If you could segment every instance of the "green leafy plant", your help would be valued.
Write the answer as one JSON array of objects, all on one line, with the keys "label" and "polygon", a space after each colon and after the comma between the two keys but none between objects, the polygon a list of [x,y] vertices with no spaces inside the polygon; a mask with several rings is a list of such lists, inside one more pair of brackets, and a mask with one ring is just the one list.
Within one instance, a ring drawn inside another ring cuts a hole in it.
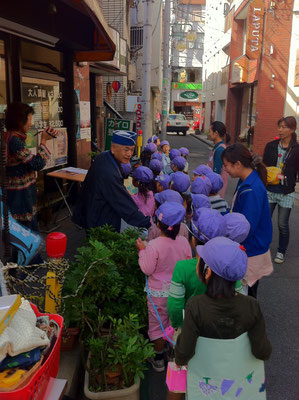
[{"label": "green leafy plant", "polygon": [[[122,319],[117,319],[110,317],[106,319],[100,316],[99,321],[99,332],[102,326],[109,321],[109,331],[105,336],[93,337],[88,340],[88,347],[90,352],[89,365],[88,369],[90,378],[89,386],[94,391],[107,391],[131,386],[139,378],[144,378],[143,372],[146,368],[146,360],[150,357],[154,356],[153,346],[140,332],[141,327],[139,323],[137,315],[130,314]],[[120,377],[117,385],[110,385],[107,381],[107,372],[118,370]]]}]

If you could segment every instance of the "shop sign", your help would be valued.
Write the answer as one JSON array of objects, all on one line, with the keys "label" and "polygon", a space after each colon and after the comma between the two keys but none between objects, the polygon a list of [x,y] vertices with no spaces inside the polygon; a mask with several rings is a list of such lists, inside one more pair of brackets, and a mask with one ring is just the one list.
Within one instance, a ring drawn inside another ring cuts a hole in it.
[{"label": "shop sign", "polygon": [[196,92],[192,91],[187,91],[180,93],[180,97],[184,98],[185,99],[194,99],[198,98],[198,94]]},{"label": "shop sign", "polygon": [[263,0],[254,0],[249,4],[248,19],[247,37],[246,46],[246,54],[248,58],[252,60],[254,59],[258,59],[261,53],[263,30],[264,3]]},{"label": "shop sign", "polygon": [[127,131],[128,130],[132,130],[133,126],[133,121],[129,120],[121,120],[110,118],[106,118],[105,123],[105,150],[110,150],[112,141],[113,131],[118,130],[123,130]]},{"label": "shop sign", "polygon": [[173,82],[172,84],[172,88],[175,89],[196,90],[202,90],[202,84],[200,83],[181,82]]}]

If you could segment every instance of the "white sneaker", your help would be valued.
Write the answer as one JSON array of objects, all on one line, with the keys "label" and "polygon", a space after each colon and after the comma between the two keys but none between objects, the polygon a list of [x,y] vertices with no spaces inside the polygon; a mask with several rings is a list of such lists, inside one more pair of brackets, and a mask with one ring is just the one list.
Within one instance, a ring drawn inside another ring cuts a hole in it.
[{"label": "white sneaker", "polygon": [[153,368],[156,372],[163,372],[165,370],[164,359],[160,360],[155,360],[153,357],[148,359],[148,362],[150,362]]},{"label": "white sneaker", "polygon": [[274,259],[274,261],[275,263],[280,264],[284,263],[285,259],[285,257],[283,253],[279,252],[278,251]]}]

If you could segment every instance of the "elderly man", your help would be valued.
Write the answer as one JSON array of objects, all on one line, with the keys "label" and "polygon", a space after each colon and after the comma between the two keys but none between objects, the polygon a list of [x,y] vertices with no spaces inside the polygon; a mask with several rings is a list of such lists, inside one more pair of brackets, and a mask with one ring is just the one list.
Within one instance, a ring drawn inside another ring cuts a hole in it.
[{"label": "elderly man", "polygon": [[119,232],[122,219],[130,225],[137,227],[149,228],[151,224],[149,217],[145,217],[138,209],[135,203],[126,189],[123,182],[123,172],[121,167],[121,163],[125,164],[129,163],[134,151],[136,142],[136,133],[127,131],[115,131],[113,134],[111,150],[101,153],[96,159],[89,170],[81,190],[78,201],[76,205],[73,217],[73,221],[80,226],[86,229],[94,227],[102,226],[106,224],[113,226]]}]

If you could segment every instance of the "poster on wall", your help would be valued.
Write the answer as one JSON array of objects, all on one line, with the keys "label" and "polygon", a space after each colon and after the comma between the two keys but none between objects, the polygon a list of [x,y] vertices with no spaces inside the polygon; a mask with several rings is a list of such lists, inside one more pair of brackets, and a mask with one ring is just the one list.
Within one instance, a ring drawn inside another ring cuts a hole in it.
[{"label": "poster on wall", "polygon": [[[48,160],[44,169],[47,169],[67,164],[68,148],[68,137],[66,128],[58,128],[56,130],[57,134],[56,138],[47,141],[46,145],[50,153],[50,156]],[[40,131],[38,135],[38,144],[40,142],[42,131]],[[36,145],[33,149],[32,147],[30,151],[35,150],[36,155]],[[27,144],[27,139],[26,142]]]},{"label": "poster on wall", "polygon": [[91,120],[90,113],[90,102],[88,101],[80,101],[80,139],[92,140],[91,139],[91,123],[90,118]]}]

